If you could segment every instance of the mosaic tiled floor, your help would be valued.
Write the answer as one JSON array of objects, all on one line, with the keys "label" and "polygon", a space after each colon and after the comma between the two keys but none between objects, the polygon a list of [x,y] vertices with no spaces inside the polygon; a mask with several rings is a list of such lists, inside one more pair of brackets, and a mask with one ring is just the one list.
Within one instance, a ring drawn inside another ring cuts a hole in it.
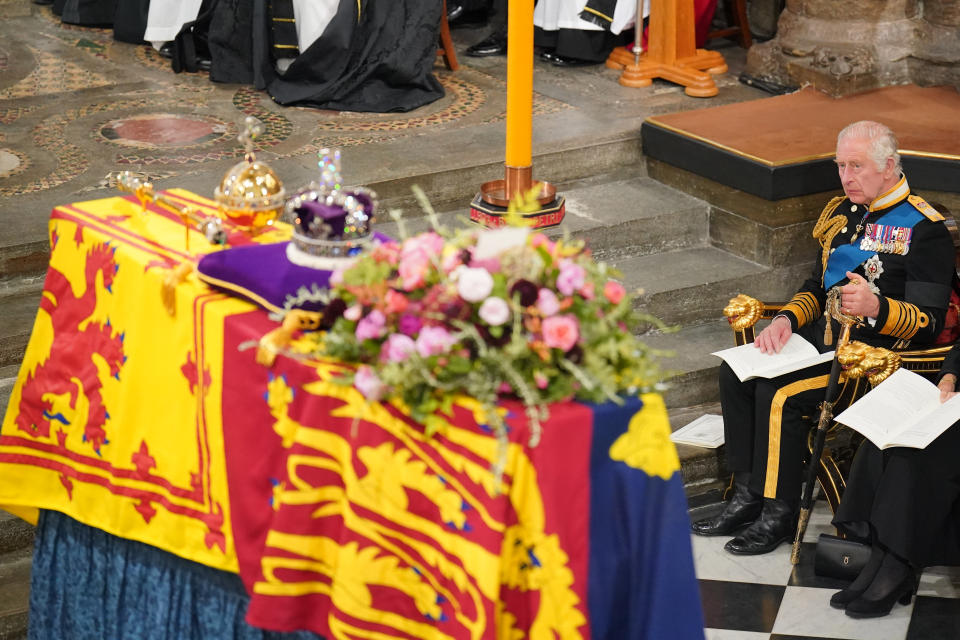
[{"label": "mosaic tiled floor", "polygon": [[[760,556],[735,556],[722,549],[729,537],[704,537],[692,535],[695,563],[700,585],[706,628],[706,640],[809,640],[814,638],[832,640],[955,640],[960,638],[960,568],[933,567],[924,571],[917,594],[909,606],[895,604],[891,614],[883,618],[856,620],[829,606],[829,596],[846,585],[843,581],[815,576],[813,569],[815,542],[820,533],[836,534],[830,524],[831,514],[826,501],[817,501],[804,540],[800,563],[795,567],[790,564],[790,545],[784,544],[772,553]],[[707,510],[693,510],[690,518],[697,519],[711,515]]]}]

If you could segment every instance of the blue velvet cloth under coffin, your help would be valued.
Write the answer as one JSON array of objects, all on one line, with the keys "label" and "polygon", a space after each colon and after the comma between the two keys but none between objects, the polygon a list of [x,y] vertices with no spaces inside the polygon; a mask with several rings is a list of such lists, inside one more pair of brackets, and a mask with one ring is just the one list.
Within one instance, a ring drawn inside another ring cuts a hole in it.
[{"label": "blue velvet cloth under coffin", "polygon": [[248,598],[238,576],[185,560],[145,544],[120,538],[80,523],[58,512],[41,511],[36,534],[31,583],[28,637],[32,640],[192,640],[323,640],[321,636],[306,632],[277,633],[254,628],[244,621]]},{"label": "blue velvet cloth under coffin", "polygon": [[[301,266],[291,263],[286,254],[288,242],[271,244],[239,246],[208,254],[200,260],[197,269],[199,278],[207,284],[247,298],[270,311],[277,312],[283,309],[288,296],[294,296],[302,286],[312,292],[314,285],[324,290],[328,285],[332,271]],[[315,312],[323,307],[321,302],[308,302],[296,307]],[[390,237],[374,232],[375,239],[381,242],[389,241]]]}]

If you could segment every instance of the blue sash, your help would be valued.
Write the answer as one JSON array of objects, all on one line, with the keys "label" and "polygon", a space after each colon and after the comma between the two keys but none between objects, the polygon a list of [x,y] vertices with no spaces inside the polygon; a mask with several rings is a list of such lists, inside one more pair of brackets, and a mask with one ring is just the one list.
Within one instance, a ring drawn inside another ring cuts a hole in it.
[{"label": "blue sash", "polygon": [[[861,245],[857,242],[853,244],[844,244],[837,247],[830,253],[823,279],[825,291],[829,289],[846,278],[846,273],[851,272],[877,252],[859,249]],[[906,200],[881,217],[874,223],[894,226],[911,228],[924,218],[924,215]]]}]

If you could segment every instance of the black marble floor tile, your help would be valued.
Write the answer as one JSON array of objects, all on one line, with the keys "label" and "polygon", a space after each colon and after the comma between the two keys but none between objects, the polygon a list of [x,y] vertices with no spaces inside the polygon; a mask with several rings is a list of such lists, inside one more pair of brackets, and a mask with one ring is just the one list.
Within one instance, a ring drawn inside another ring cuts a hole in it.
[{"label": "black marble floor tile", "polygon": [[710,580],[699,580],[706,628],[761,632],[768,632],[772,630],[785,589],[784,586]]},{"label": "black marble floor tile", "polygon": [[770,640],[841,640],[843,639],[827,638],[820,636],[801,636],[795,635],[775,634],[771,634]]},{"label": "black marble floor tile", "polygon": [[909,626],[906,640],[955,640],[960,639],[960,600],[951,598],[938,598],[919,596],[915,598],[913,613]]}]

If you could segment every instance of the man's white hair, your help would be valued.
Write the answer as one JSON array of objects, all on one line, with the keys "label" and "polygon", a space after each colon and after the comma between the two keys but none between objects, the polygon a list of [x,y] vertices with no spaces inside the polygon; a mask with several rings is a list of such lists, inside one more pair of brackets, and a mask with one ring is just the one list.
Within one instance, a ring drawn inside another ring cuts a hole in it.
[{"label": "man's white hair", "polygon": [[890,128],[878,122],[864,120],[852,123],[844,128],[838,135],[837,141],[838,147],[842,140],[847,138],[866,139],[870,144],[868,154],[878,170],[883,171],[887,158],[892,158],[894,162],[895,175],[899,175],[902,171],[900,157],[897,151],[898,147],[898,140]]}]

